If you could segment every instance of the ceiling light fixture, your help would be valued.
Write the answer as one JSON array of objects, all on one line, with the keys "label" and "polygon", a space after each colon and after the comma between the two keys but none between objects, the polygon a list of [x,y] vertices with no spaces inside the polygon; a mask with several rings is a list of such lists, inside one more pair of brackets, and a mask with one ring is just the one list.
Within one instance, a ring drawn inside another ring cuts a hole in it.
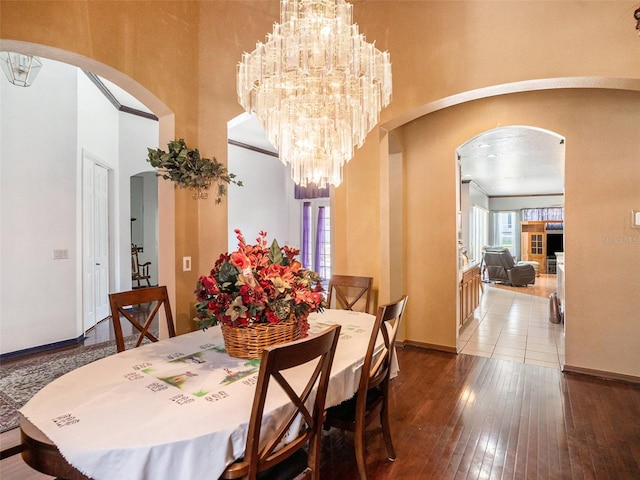
[{"label": "ceiling light fixture", "polygon": [[366,136],[378,122],[381,109],[390,103],[392,80],[389,53],[378,50],[373,43],[367,43],[356,24],[352,24],[352,5],[343,0],[281,0],[280,23],[275,23],[273,33],[267,34],[265,43],[258,42],[253,52],[244,54],[238,68],[237,83],[238,101],[248,113],[255,112],[270,141],[278,151],[282,163],[291,163],[291,173],[294,183],[305,186],[312,182],[322,188],[328,184],[339,185],[342,181],[342,168],[353,156],[355,147],[362,146]]},{"label": "ceiling light fixture", "polygon": [[27,87],[31,85],[40,71],[42,64],[40,58],[33,56],[12,52],[0,52],[0,65],[10,83],[18,86]]}]

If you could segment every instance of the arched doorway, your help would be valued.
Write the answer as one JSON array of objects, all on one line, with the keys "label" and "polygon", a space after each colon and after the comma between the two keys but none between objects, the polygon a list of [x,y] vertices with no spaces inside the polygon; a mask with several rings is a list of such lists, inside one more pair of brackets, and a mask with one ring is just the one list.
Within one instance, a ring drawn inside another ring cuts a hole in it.
[{"label": "arched doorway", "polygon": [[[531,126],[511,125],[483,132],[461,145],[456,151],[460,172],[460,205],[459,240],[466,253],[465,262],[479,265],[482,278],[479,307],[466,318],[460,318],[460,333],[458,339],[458,350],[465,353],[522,361],[548,353],[550,361],[554,353],[558,367],[558,351],[564,348],[564,340],[553,332],[560,329],[550,325],[545,316],[548,291],[557,289],[556,271],[546,267],[554,263],[556,251],[563,251],[562,245],[547,252],[553,258],[536,269],[538,284],[517,287],[490,280],[485,272],[482,255],[485,246],[508,249],[515,261],[530,260],[530,245],[525,233],[529,219],[551,215],[556,219],[564,203],[564,181],[565,139],[557,133]],[[541,333],[546,327],[550,332],[546,343],[527,341],[528,331],[536,329]],[[555,240],[561,230],[547,234],[544,229],[540,234],[540,250],[545,247],[547,238]],[[466,314],[469,310],[466,305],[460,305],[460,311]]]},{"label": "arched doorway", "polygon": [[[3,197],[2,208],[13,214],[2,219],[13,223],[6,230],[27,235],[31,242],[27,252],[20,251],[26,242],[4,243],[2,266],[3,276],[17,271],[10,259],[20,259],[22,270],[38,274],[38,278],[48,279],[42,287],[36,305],[28,297],[33,278],[21,280],[13,274],[15,288],[10,291],[3,289],[2,314],[2,336],[12,342],[3,342],[3,354],[46,345],[58,346],[82,338],[84,330],[85,298],[82,293],[84,283],[82,229],[82,165],[83,151],[108,164],[114,158],[122,158],[120,165],[108,168],[109,247],[110,291],[130,287],[130,251],[129,176],[146,168],[146,147],[159,144],[162,130],[173,129],[173,115],[159,100],[137,83],[112,68],[81,56],[53,48],[22,42],[0,40],[0,49],[35,55],[78,72],[65,77],[50,78],[55,84],[55,95],[47,94],[46,64],[32,87],[26,88],[3,85],[3,117],[7,128],[3,130],[3,178],[12,180],[2,190]],[[157,111],[159,117],[152,140],[136,153],[127,156],[128,146],[116,145],[112,138],[119,136],[118,128],[109,128],[110,135],[105,134],[105,118],[119,113],[102,109],[100,115],[92,115],[86,103],[77,101],[78,86],[88,81],[82,70],[95,72],[131,91],[153,111]],[[159,227],[160,233],[157,249],[173,251],[173,217],[158,215],[171,225],[167,228]],[[11,96],[15,96],[15,111],[24,113],[24,125],[19,125],[16,115],[4,115],[4,111],[12,105]],[[86,118],[101,124],[98,133],[77,132],[87,126]],[[161,273],[163,283],[170,287],[175,283],[173,271],[168,269]],[[75,135],[68,135],[58,129],[67,124],[75,125]],[[41,115],[42,108],[48,104],[56,112],[53,117]],[[173,190],[162,194],[164,205],[173,201]],[[22,163],[8,161],[21,149]],[[15,134],[22,131],[30,135],[29,141],[20,140]],[[23,315],[25,304],[32,305],[30,319]],[[22,197],[21,191],[32,195],[34,185],[38,185],[38,194]],[[120,207],[125,203],[117,200],[120,196],[126,197],[126,214]],[[76,89],[73,93],[62,95],[69,85]],[[134,166],[134,158],[143,163],[142,168]],[[44,215],[40,221],[33,212]],[[57,130],[42,134],[49,127]],[[18,170],[28,167],[28,174]],[[89,143],[95,147],[84,148]]]},{"label": "arched doorway", "polygon": [[133,281],[133,288],[149,285],[153,286],[158,285],[158,227],[157,223],[158,217],[158,200],[157,196],[158,186],[158,176],[153,172],[142,172],[130,177],[130,187],[131,235],[131,247],[137,251],[136,261],[142,265],[146,265],[146,272],[149,277],[148,282]]}]

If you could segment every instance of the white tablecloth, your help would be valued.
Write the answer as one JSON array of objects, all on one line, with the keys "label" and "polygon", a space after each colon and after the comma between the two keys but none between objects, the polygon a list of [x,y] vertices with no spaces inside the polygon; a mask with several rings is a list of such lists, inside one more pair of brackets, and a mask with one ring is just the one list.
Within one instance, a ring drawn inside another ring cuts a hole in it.
[{"label": "white tablecloth", "polygon": [[[246,430],[254,395],[260,361],[238,359],[227,356],[219,327],[214,327],[126,351],[89,364],[60,377],[38,393],[19,411],[56,444],[64,457],[76,468],[95,480],[162,480],[217,479],[227,465],[243,455],[246,439]],[[350,398],[357,389],[360,371],[374,319],[373,315],[339,310],[310,315],[311,333],[316,333],[335,323],[342,325],[326,401],[327,408]],[[288,407],[288,398],[283,394],[271,397],[265,409],[265,423]],[[307,373],[300,374],[300,384],[307,379]]]}]

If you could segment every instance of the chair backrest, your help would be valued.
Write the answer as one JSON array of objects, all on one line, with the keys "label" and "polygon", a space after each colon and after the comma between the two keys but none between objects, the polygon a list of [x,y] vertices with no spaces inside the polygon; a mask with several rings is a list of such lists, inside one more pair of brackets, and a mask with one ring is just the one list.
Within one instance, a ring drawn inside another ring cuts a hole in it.
[{"label": "chair backrest", "polygon": [[[379,385],[384,381],[388,381],[391,369],[392,358],[395,353],[395,344],[399,326],[402,318],[408,297],[404,295],[398,300],[392,303],[379,306],[364,361],[358,392],[357,402],[361,403],[360,408],[364,408],[366,401],[366,392],[370,389]],[[382,336],[383,344],[377,350],[376,345],[378,336]]]},{"label": "chair backrest", "polygon": [[[164,306],[164,312],[167,323],[168,332],[170,337],[176,336],[166,285],[139,289],[110,294],[109,299],[118,353],[126,349],[124,335],[121,322],[121,317],[127,319],[139,334],[135,347],[140,346],[145,338],[155,342],[159,340],[149,329],[154,319],[159,312],[160,308]],[[146,308],[138,308],[143,304],[151,304]]]},{"label": "chair backrest", "polygon": [[[249,425],[244,459],[228,466],[221,478],[240,478],[255,479],[257,474],[280,463],[309,443],[307,470],[311,470],[311,478],[318,478],[324,408],[330,372],[340,331],[340,325],[334,325],[320,334],[296,341],[266,348],[262,355],[258,380]],[[263,412],[270,386],[277,390],[280,386],[291,400],[292,408],[273,428],[274,432],[271,437],[260,441]],[[285,370],[314,361],[315,367],[303,389],[298,393],[286,378]],[[282,447],[285,438],[289,441],[291,427],[298,416],[303,421],[296,438]]]},{"label": "chair backrest", "polygon": [[131,263],[132,277],[135,278],[139,273],[139,266],[138,247],[134,245],[132,245],[131,250]]},{"label": "chair backrest", "polygon": [[512,255],[508,248],[504,247],[487,247],[485,252],[483,256],[485,263],[489,266],[499,266],[504,268],[507,270],[512,268],[516,265]]},{"label": "chair backrest", "polygon": [[[327,303],[330,308],[334,308],[348,310],[357,310],[369,313],[373,283],[373,277],[340,275],[333,275],[330,279],[328,290],[328,294]],[[331,304],[334,300],[335,305]]]},{"label": "chair backrest", "polygon": [[131,268],[132,274],[132,281],[136,281],[139,287],[142,280],[146,281],[147,285],[151,287],[150,281],[150,277],[149,270],[151,262],[147,261],[147,262],[141,264],[139,260],[139,253],[141,249],[135,245],[132,244]]},{"label": "chair backrest", "polygon": [[508,276],[507,271],[511,269],[515,266],[514,260],[509,250],[504,247],[487,247],[483,255],[483,261],[487,270],[489,280],[497,280],[508,281]]}]

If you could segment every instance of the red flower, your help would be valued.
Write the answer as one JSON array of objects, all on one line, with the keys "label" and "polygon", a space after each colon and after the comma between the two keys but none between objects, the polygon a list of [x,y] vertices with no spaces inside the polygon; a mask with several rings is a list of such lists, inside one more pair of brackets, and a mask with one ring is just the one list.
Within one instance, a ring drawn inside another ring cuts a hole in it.
[{"label": "red flower", "polygon": [[251,266],[251,263],[248,257],[242,253],[238,252],[233,252],[230,257],[231,259],[231,263],[235,266],[241,271]]}]

